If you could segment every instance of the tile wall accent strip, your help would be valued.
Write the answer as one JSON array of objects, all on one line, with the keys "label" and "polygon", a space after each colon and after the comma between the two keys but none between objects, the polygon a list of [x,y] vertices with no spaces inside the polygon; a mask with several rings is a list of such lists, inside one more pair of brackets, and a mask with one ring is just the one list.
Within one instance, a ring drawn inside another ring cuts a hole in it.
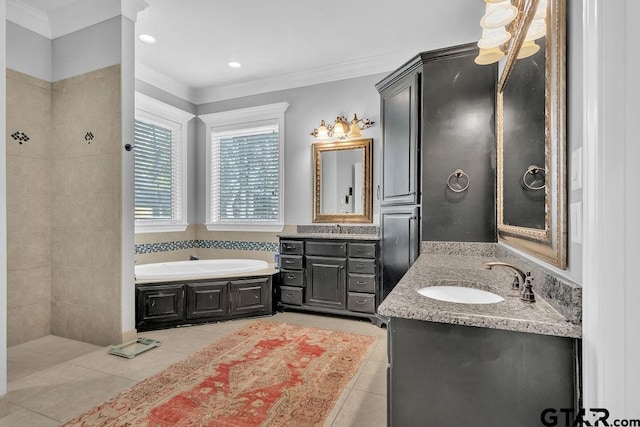
[{"label": "tile wall accent strip", "polygon": [[170,251],[197,248],[235,250],[258,251],[276,252],[278,248],[278,242],[261,242],[239,241],[205,240],[187,240],[183,241],[177,241],[139,244],[135,245],[135,254],[145,254]]},{"label": "tile wall accent strip", "polygon": [[198,248],[215,249],[235,250],[258,251],[263,251],[276,252],[278,248],[278,242],[262,242],[240,241],[205,240],[198,240],[199,244]]},{"label": "tile wall accent strip", "polygon": [[177,250],[197,248],[199,247],[197,244],[198,240],[186,240],[182,241],[175,241],[155,243],[135,244],[135,254],[145,254]]}]

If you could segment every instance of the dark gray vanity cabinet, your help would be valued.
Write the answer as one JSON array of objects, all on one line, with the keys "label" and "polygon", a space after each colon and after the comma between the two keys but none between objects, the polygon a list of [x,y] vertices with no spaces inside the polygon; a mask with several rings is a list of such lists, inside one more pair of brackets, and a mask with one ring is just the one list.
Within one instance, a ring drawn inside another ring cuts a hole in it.
[{"label": "dark gray vanity cabinet", "polygon": [[227,281],[220,282],[190,283],[186,284],[187,300],[187,308],[186,319],[192,319],[222,317],[228,316],[229,312],[229,289]]},{"label": "dark gray vanity cabinet", "polygon": [[[495,89],[497,65],[479,66],[474,63],[478,45],[470,44],[420,53],[375,85],[381,96],[382,168],[380,180],[381,252],[384,294],[388,294],[419,255],[415,250],[422,240],[496,242],[495,199],[496,164],[495,153]],[[446,183],[451,179],[455,179],[458,168],[467,174],[469,186],[466,190],[459,192],[451,191]],[[417,219],[410,224],[404,220],[410,217]]]},{"label": "dark gray vanity cabinet", "polygon": [[381,259],[383,267],[383,282],[382,297],[385,298],[408,270],[420,254],[420,245],[419,232],[420,228],[419,217],[420,208],[413,205],[391,207],[381,210],[380,216],[382,236],[382,249]]},{"label": "dark gray vanity cabinet", "polygon": [[419,83],[419,74],[415,70],[381,92],[382,142],[382,169],[380,189],[380,206],[418,203],[419,169]]},{"label": "dark gray vanity cabinet", "polygon": [[310,306],[325,307],[339,309],[346,309],[346,258],[332,258],[328,257],[306,256],[306,272],[307,282],[305,299],[305,303]]},{"label": "dark gray vanity cabinet", "polygon": [[554,408],[559,415],[562,408],[576,408],[578,372],[577,353],[580,346],[578,339],[405,319],[392,317],[388,324],[388,425],[392,427],[421,426],[501,426],[536,427],[541,425],[541,415],[546,408]]},{"label": "dark gray vanity cabinet", "polygon": [[304,239],[296,240],[282,239],[280,243],[281,253],[281,265],[278,307],[370,318],[377,325],[381,320],[376,314],[376,310],[381,301],[381,293],[379,275],[378,242],[374,240],[369,241],[342,239]]},{"label": "dark gray vanity cabinet", "polygon": [[179,284],[147,285],[136,285],[136,292],[137,295],[136,308],[138,320],[137,324],[158,324],[178,322],[184,318],[185,306],[185,293],[184,286],[182,283]]},{"label": "dark gray vanity cabinet", "polygon": [[172,283],[136,284],[136,329],[140,331],[159,329],[183,325],[216,321],[242,317],[271,314],[273,310],[272,301],[272,276],[267,276],[232,279],[212,280],[204,280]]},{"label": "dark gray vanity cabinet", "polygon": [[271,312],[272,301],[271,294],[271,278],[266,277],[264,278],[237,280],[232,280],[229,285],[230,296],[231,300],[230,308],[231,312],[236,315],[262,313],[267,313]]}]

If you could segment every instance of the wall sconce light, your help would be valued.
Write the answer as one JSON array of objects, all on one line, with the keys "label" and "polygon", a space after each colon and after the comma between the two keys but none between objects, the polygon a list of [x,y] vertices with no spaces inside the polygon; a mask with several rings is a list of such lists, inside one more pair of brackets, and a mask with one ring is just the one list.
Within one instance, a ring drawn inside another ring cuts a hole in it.
[{"label": "wall sconce light", "polygon": [[345,116],[338,116],[333,123],[327,124],[322,120],[320,125],[310,133],[313,136],[319,138],[335,137],[341,139],[361,137],[361,130],[371,127],[376,122],[374,122],[367,118],[363,119],[359,119],[355,113],[353,119],[348,123]]},{"label": "wall sconce light", "polygon": [[[474,62],[480,65],[488,65],[497,62],[505,56],[506,45],[512,37],[510,24],[518,17],[518,9],[512,5],[511,0],[486,0],[486,12],[479,23],[483,29],[481,38],[478,42],[479,53]],[[536,12],[535,18],[531,25],[518,55],[517,59],[525,58],[536,53],[540,48],[534,41],[546,35],[546,20],[547,0],[540,0]]]}]

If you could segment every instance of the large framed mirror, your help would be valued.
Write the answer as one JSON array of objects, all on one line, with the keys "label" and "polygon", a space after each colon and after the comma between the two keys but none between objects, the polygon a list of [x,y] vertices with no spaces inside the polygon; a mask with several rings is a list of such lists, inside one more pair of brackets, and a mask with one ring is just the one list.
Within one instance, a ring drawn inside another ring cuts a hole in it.
[{"label": "large framed mirror", "polygon": [[[566,0],[528,0],[519,2],[520,18],[499,80],[496,112],[498,168],[497,208],[498,232],[499,240],[565,270],[567,261],[566,162]],[[546,35],[536,40],[532,47],[529,26],[540,24],[541,9],[546,7]]]},{"label": "large framed mirror", "polygon": [[313,144],[313,165],[314,169],[313,192],[314,196],[313,217],[313,223],[339,222],[348,223],[372,223],[372,156],[371,151],[372,139],[362,139],[349,141],[339,141]]}]

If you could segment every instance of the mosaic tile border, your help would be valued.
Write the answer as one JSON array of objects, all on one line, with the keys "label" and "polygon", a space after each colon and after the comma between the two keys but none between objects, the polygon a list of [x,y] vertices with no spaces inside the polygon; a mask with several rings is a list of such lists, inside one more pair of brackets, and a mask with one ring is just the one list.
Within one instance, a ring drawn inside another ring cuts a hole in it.
[{"label": "mosaic tile border", "polygon": [[135,244],[135,254],[146,254],[187,249],[199,249],[197,248],[210,249],[239,250],[250,251],[259,251],[276,252],[278,248],[278,242],[263,242],[241,241],[205,240],[186,240],[182,241],[176,241],[153,243]]}]

